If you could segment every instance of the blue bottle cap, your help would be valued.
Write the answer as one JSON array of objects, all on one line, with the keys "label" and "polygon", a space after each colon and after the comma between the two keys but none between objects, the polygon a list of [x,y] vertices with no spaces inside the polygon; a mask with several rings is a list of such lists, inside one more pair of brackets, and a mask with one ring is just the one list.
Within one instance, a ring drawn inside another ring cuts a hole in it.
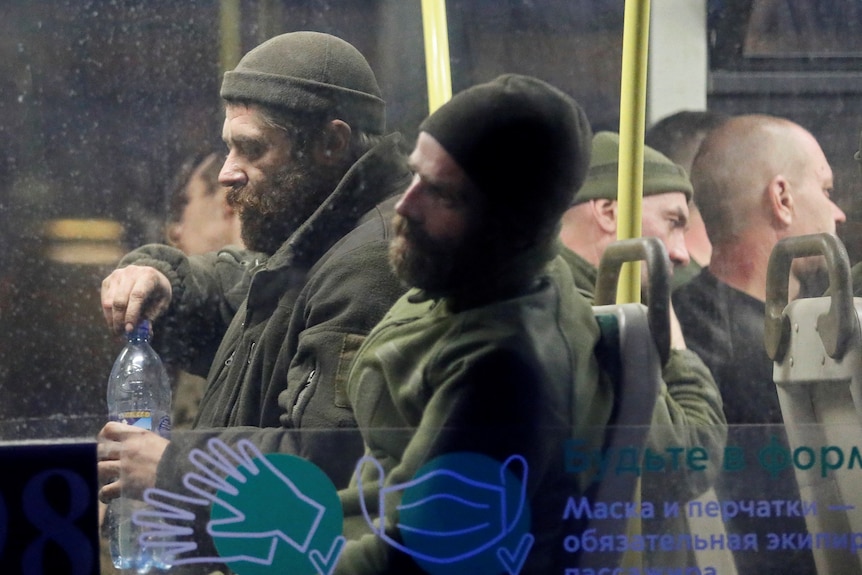
[{"label": "blue bottle cap", "polygon": [[141,341],[147,341],[150,339],[151,331],[151,323],[149,319],[144,319],[139,323],[133,331],[128,334],[130,340]]}]

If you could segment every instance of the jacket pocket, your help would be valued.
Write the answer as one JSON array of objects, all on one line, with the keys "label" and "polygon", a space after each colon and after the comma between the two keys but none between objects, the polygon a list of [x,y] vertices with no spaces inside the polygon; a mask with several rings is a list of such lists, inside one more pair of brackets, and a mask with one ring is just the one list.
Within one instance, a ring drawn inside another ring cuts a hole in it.
[{"label": "jacket pocket", "polygon": [[347,390],[347,385],[352,365],[358,351],[365,339],[365,336],[354,334],[345,334],[343,340],[335,376],[335,389],[334,402],[337,407],[347,408],[351,407]]}]

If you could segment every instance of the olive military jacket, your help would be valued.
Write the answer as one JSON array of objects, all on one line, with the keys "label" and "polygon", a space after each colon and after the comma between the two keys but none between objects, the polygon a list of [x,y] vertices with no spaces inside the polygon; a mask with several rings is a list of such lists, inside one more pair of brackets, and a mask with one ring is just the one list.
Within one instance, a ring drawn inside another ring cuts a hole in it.
[{"label": "olive military jacket", "polygon": [[[588,302],[576,292],[564,263],[557,258],[537,288],[520,296],[461,311],[453,311],[447,300],[428,300],[416,289],[401,298],[368,337],[358,353],[348,381],[348,393],[367,446],[366,455],[379,463],[360,468],[364,486],[383,483],[387,492],[381,512],[389,542],[371,533],[361,510],[357,477],[351,488],[342,492],[348,541],[335,572],[343,575],[424,573],[413,560],[423,552],[450,553],[453,546],[425,548],[422,541],[409,543],[410,552],[395,550],[401,540],[396,525],[407,528],[406,511],[396,509],[403,492],[399,487],[409,483],[423,466],[448,455],[465,453],[479,462],[486,458],[497,463],[491,482],[500,483],[500,466],[514,455],[523,457],[528,470],[525,495],[532,515],[532,534],[537,538],[521,573],[562,572],[559,554],[563,551],[561,536],[563,511],[568,497],[578,498],[585,492],[585,478],[564,468],[564,443],[571,438],[579,438],[594,449],[600,449],[613,402],[611,387],[600,376],[594,350],[600,333]],[[471,559],[477,561],[474,572],[505,572],[492,551],[485,557],[495,569],[481,566],[482,553]],[[450,500],[429,497],[426,503],[446,505]],[[447,518],[470,522],[467,516],[449,512]]]},{"label": "olive military jacket", "polygon": [[[720,460],[726,441],[727,431],[721,395],[710,371],[695,352],[685,349],[671,349],[669,359],[662,370],[663,383],[652,418],[653,429],[647,441],[653,450],[667,455],[666,448],[690,449],[696,447],[705,448],[713,464]],[[687,480],[682,482],[663,477],[657,484],[668,490],[661,494],[674,500],[685,501],[695,498],[711,486],[718,472],[718,465],[710,465],[708,471],[689,473]],[[578,290],[588,299],[593,300],[598,270],[579,255],[561,245],[559,252],[568,265]]]},{"label": "olive military jacket", "polygon": [[[653,413],[646,448],[668,460],[671,453],[690,453],[693,448],[703,449],[708,456],[708,463],[699,462],[694,465],[704,466],[701,470],[691,466],[682,455],[673,468],[651,471],[645,469],[642,474],[641,493],[643,501],[652,501],[659,509],[664,502],[683,504],[701,495],[712,487],[718,475],[727,439],[727,428],[721,396],[712,374],[697,354],[687,349],[671,349],[668,361],[662,368],[662,383]],[[560,244],[560,255],[567,263],[579,292],[592,301],[599,271],[581,256]],[[683,505],[679,505],[682,509],[679,518],[664,518],[657,513],[656,518],[642,521],[641,527],[643,534],[687,534],[689,528]],[[642,559],[644,567],[684,567],[696,565],[690,551],[684,550],[669,552],[646,553]]]}]

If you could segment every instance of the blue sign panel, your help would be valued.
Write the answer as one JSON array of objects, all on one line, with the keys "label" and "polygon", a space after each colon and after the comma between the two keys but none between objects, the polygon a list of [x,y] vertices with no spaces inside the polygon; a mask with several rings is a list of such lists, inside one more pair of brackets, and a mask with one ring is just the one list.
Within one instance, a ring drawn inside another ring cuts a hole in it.
[{"label": "blue sign panel", "polygon": [[99,562],[96,446],[95,442],[79,443],[20,443],[0,445],[0,526],[0,573],[93,575],[99,575]]}]

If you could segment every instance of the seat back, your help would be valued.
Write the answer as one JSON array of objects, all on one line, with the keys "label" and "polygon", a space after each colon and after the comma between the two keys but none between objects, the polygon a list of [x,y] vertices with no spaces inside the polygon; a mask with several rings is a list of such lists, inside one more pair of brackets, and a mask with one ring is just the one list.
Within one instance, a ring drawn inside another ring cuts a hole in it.
[{"label": "seat back", "polygon": [[[845,534],[852,542],[854,534],[862,532],[862,488],[851,458],[862,447],[862,340],[860,336],[861,299],[852,297],[848,255],[841,241],[830,233],[784,239],[777,244],[770,257],[767,284],[766,348],[774,363],[773,379],[776,385],[794,467],[802,501],[816,503],[817,513],[806,515],[807,528],[812,538],[812,548],[818,572],[822,575],[838,573],[845,575],[862,574],[862,555],[847,546],[833,545],[834,539],[819,545],[816,534],[840,537]],[[788,303],[788,281],[792,259],[814,255],[825,255],[830,278],[830,289],[826,296],[796,300]],[[862,467],[862,460],[857,460],[856,466]]]},{"label": "seat back", "polygon": [[[614,406],[610,423],[604,436],[603,457],[615,462],[621,453],[635,453],[641,456],[649,433],[653,410],[661,385],[661,368],[669,353],[669,316],[665,320],[657,310],[664,309],[667,315],[669,296],[669,261],[663,244],[655,238],[642,238],[614,243],[607,248],[600,265],[593,311],[601,330],[601,339],[597,351],[599,362],[613,384]],[[589,498],[594,508],[598,504],[640,502],[639,477],[632,473],[618,473],[612,465],[590,489]],[[614,303],[619,272],[624,262],[645,260],[650,276],[650,303],[656,306],[650,308],[640,303]],[[623,535],[641,530],[621,516],[591,519],[585,529],[596,529],[596,535]],[[621,564],[623,553],[615,551],[582,552],[578,565],[583,569],[615,568]],[[658,325],[658,331],[651,328]]]}]

